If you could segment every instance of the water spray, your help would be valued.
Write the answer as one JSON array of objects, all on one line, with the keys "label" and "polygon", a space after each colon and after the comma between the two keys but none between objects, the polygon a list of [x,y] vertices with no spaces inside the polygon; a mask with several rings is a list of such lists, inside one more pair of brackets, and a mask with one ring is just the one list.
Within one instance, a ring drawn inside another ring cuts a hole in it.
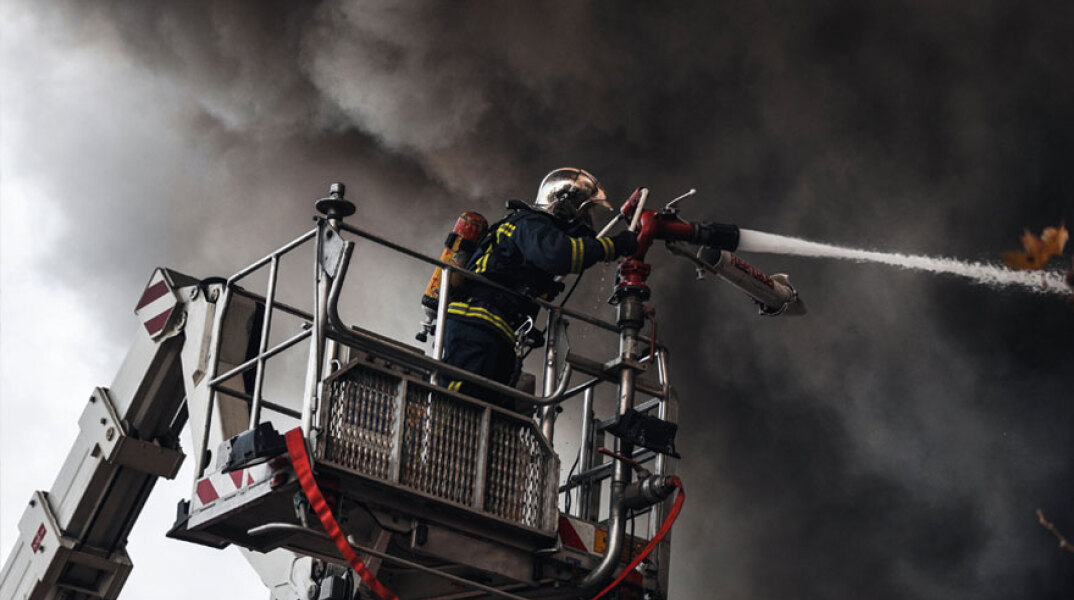
[{"label": "water spray", "polygon": [[1017,286],[1037,293],[1067,295],[1071,293],[1062,273],[1051,271],[1018,271],[1001,265],[947,258],[874,251],[848,248],[746,229],[740,229],[738,251],[839,259],[886,264],[908,269],[961,276],[977,283],[993,287]]}]

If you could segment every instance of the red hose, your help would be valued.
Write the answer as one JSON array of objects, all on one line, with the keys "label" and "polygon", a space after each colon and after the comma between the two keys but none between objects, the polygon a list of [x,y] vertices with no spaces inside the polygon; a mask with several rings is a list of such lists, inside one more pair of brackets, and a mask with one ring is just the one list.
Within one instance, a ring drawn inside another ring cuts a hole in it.
[{"label": "red hose", "polygon": [[[304,438],[300,428],[296,428],[284,434],[290,458],[303,490],[326,530],[344,557],[369,588],[383,600],[399,600],[397,596],[393,593],[370,572],[347,541],[317,485],[309,461]],[[616,587],[649,555],[668,533],[681,511],[685,496],[681,480],[676,476],[671,476],[668,483],[678,490],[674,504],[660,529],[639,554],[620,574],[616,579],[591,600],[597,600]]]},{"label": "red hose", "polygon": [[284,434],[290,458],[303,490],[325,529],[343,556],[371,590],[383,600],[399,600],[364,564],[347,541],[317,485],[309,461],[305,441],[300,428],[295,428]]},{"label": "red hose", "polygon": [[616,587],[649,555],[668,533],[681,511],[685,496],[681,480],[676,476],[670,476],[669,483],[678,490],[674,504],[657,533],[636,558],[625,568],[615,580],[590,600],[597,600]]}]

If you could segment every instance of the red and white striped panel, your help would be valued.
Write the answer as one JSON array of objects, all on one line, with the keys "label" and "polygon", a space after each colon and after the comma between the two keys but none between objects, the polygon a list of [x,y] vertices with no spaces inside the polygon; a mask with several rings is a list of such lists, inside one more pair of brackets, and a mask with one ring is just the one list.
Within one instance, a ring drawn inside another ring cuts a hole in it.
[{"label": "red and white striped panel", "polygon": [[596,527],[592,524],[582,520],[576,519],[567,515],[560,514],[558,524],[558,533],[563,546],[568,547],[587,552],[594,553],[595,549]]},{"label": "red and white striped panel", "polygon": [[175,311],[179,301],[170,283],[165,276],[163,269],[157,268],[153,274],[135,309],[135,313],[141,320],[150,337],[155,339],[164,332]]},{"label": "red and white striped panel", "polygon": [[[607,551],[609,534],[606,528],[567,515],[561,514],[559,518],[558,534],[563,546],[595,554],[602,555]],[[629,562],[628,556],[636,556],[641,552],[648,540],[641,538],[627,536],[627,544],[633,544],[633,549],[624,549],[624,555],[623,562]]]},{"label": "red and white striped panel", "polygon": [[219,472],[208,475],[197,481],[194,494],[192,507],[196,510],[211,504],[221,498],[225,498],[253,484],[264,477],[269,473],[267,465],[263,464],[247,469],[240,469],[227,473]]}]

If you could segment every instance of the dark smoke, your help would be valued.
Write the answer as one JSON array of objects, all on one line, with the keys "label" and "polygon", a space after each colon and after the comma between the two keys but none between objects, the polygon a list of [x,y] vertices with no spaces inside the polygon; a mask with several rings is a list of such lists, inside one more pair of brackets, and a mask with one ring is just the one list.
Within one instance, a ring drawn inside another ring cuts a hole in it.
[{"label": "dark smoke", "polygon": [[[1074,186],[1074,7],[1068,3],[892,2],[449,2],[53,2],[25,3],[67,59],[102,69],[100,87],[79,90],[29,130],[7,128],[14,166],[41,182],[43,209],[66,223],[70,243],[49,255],[60,283],[124,306],[156,263],[206,275],[232,272],[304,230],[315,198],[334,180],[345,180],[361,208],[360,221],[432,254],[458,211],[474,207],[492,216],[506,197],[529,199],[544,172],[567,163],[592,169],[617,199],[643,184],[665,201],[695,186],[700,194],[685,202],[686,215],[847,246],[987,260],[1016,245],[1022,229],[1073,222]],[[1061,301],[878,266],[760,256],[753,261],[767,271],[788,271],[812,311],[801,319],[760,319],[736,291],[693,280],[693,272],[658,250],[652,254],[654,303],[670,346],[682,404],[681,469],[690,497],[676,535],[672,593],[676,598],[1070,598],[1074,593],[1074,561],[1035,520],[1038,506],[1068,536],[1074,535],[1074,411],[1071,333],[1074,315]],[[388,269],[374,274],[390,294],[373,304],[393,335],[412,334],[424,272],[416,269],[391,282]],[[593,275],[578,295],[578,307],[599,308],[608,288]],[[118,324],[126,314],[91,308]]]}]

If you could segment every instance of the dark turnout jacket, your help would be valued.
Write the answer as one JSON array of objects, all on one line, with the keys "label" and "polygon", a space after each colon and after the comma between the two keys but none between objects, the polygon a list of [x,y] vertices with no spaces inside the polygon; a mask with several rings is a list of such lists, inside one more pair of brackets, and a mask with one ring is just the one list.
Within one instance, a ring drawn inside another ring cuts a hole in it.
[{"label": "dark turnout jacket", "polygon": [[528,318],[536,316],[539,306],[531,299],[538,298],[551,301],[564,287],[555,280],[556,276],[579,273],[600,261],[610,261],[617,257],[613,239],[605,237],[598,238],[591,235],[571,236],[561,228],[561,221],[544,212],[523,208],[491,227],[467,266],[471,270],[517,292],[520,297],[472,282],[465,283],[448,306],[448,318],[466,322],[496,331],[514,345],[516,329]]}]

